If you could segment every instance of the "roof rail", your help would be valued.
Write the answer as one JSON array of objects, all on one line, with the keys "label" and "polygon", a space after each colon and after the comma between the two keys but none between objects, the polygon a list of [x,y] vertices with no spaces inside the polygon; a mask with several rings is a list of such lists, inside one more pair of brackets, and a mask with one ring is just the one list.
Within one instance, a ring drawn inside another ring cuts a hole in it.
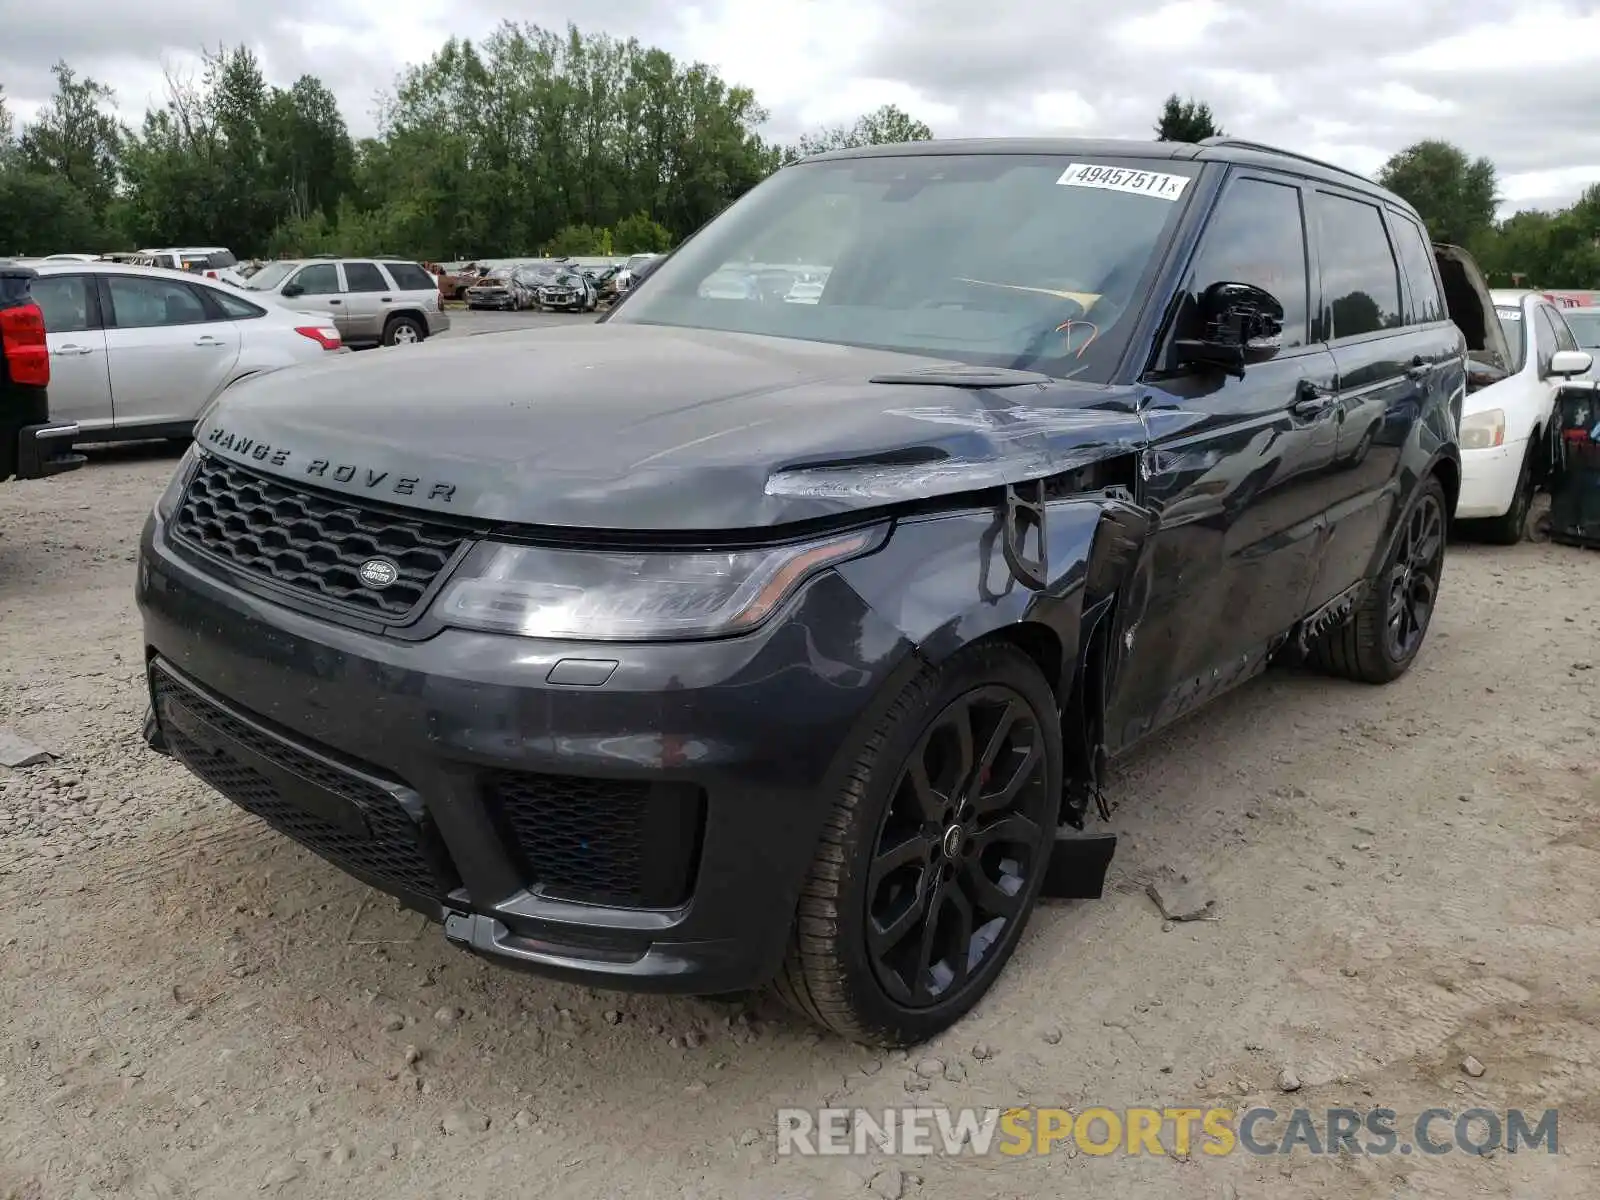
[{"label": "roof rail", "polygon": [[1268,144],[1221,135],[1203,139],[1199,144],[1203,146],[1246,150],[1288,158],[1314,165],[1370,183],[1374,181],[1356,171],[1309,156]]}]

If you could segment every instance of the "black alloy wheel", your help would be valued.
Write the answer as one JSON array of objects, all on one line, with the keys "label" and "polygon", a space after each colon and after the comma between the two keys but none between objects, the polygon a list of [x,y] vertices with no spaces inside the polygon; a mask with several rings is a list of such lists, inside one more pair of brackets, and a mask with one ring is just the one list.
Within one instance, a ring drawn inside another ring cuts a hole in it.
[{"label": "black alloy wheel", "polygon": [[971,690],[950,703],[926,729],[901,770],[880,829],[868,876],[867,943],[875,974],[891,999],[910,1008],[928,1007],[951,997],[984,972],[985,964],[1031,896],[1031,875],[1043,870],[1054,834],[1039,719],[1022,696],[1007,687],[991,685]]},{"label": "black alloy wheel", "polygon": [[1386,616],[1387,651],[1392,661],[1403,662],[1414,656],[1426,634],[1436,601],[1444,554],[1446,521],[1442,506],[1432,492],[1423,494],[1404,520],[1389,577]]},{"label": "black alloy wheel", "polygon": [[814,1022],[845,1038],[876,1045],[902,1046],[926,1040],[949,1028],[987,993],[1018,944],[1041,889],[1055,840],[1064,765],[1058,699],[1038,664],[1015,644],[988,638],[920,671],[862,732],[838,765],[842,775],[825,811],[820,837],[801,889],[785,963],[772,984],[778,998]]}]

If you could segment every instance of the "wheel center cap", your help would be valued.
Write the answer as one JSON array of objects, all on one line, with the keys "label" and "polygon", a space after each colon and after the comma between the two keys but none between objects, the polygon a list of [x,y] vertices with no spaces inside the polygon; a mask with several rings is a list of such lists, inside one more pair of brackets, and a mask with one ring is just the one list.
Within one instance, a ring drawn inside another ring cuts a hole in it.
[{"label": "wheel center cap", "polygon": [[965,832],[961,824],[952,824],[945,832],[941,840],[941,847],[945,857],[952,860],[958,857],[965,840]]}]

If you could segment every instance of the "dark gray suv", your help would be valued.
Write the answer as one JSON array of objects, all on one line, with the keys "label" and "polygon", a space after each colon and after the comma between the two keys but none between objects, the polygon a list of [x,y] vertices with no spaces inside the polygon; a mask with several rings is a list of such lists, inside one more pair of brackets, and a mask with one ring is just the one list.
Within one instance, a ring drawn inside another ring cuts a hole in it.
[{"label": "dark gray suv", "polygon": [[[153,708],[146,735],[226,796],[355,875],[431,915],[458,945],[507,964],[601,986],[715,994],[771,983],[794,1007],[842,1035],[885,1043],[915,1042],[946,1028],[986,992],[1015,946],[1053,863],[1091,862],[1076,846],[1103,829],[1106,761],[1286,654],[1374,685],[1398,678],[1419,654],[1430,623],[1460,471],[1455,432],[1470,340],[1483,287],[1446,285],[1415,212],[1365,179],[1297,156],[1249,144],[978,141],[847,150],[780,170],[675,252],[601,322],[430,344],[404,356],[353,357],[241,382],[218,400],[145,530],[138,572]],[[790,269],[826,280],[804,304],[706,281]]]}]

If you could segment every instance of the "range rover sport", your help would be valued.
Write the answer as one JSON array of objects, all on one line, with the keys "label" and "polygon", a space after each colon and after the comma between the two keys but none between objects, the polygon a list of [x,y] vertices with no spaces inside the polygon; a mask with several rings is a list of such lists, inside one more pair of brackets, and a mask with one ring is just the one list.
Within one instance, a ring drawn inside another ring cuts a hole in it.
[{"label": "range rover sport", "polygon": [[[435,918],[453,943],[498,961],[597,986],[713,994],[770,984],[801,1012],[842,1036],[903,1045],[946,1029],[987,992],[1016,946],[1063,836],[1103,825],[1106,763],[1130,746],[1287,654],[1374,685],[1398,678],[1417,657],[1430,624],[1460,472],[1456,438],[1468,354],[1418,215],[1396,197],[1342,170],[1263,146],[1061,141],[938,142],[833,152],[778,171],[678,249],[598,324],[427,344],[402,357],[351,357],[243,381],[218,397],[145,529],[137,577],[153,704],[145,735],[224,795],[336,864]],[[701,282],[752,261],[825,270],[816,304],[721,298]]]}]

